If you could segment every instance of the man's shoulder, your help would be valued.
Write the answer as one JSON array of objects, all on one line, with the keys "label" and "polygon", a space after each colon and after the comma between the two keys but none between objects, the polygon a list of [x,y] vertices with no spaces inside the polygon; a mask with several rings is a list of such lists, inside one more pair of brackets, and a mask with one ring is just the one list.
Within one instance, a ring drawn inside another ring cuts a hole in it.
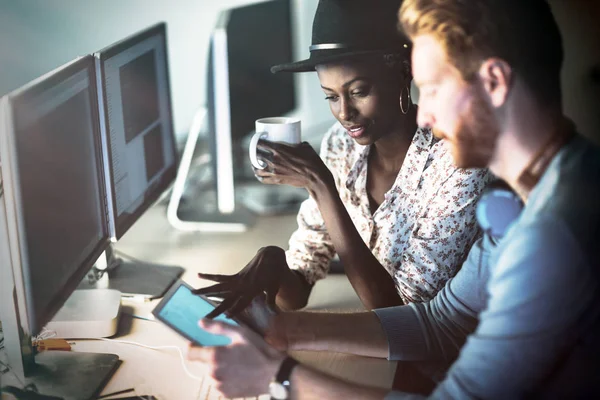
[{"label": "man's shoulder", "polygon": [[533,290],[532,282],[536,282],[535,290],[541,289],[537,286],[559,285],[575,279],[572,275],[589,276],[591,271],[590,266],[590,259],[580,241],[566,223],[552,215],[543,213],[536,218],[525,221],[521,220],[512,226],[507,234],[492,253],[490,261],[490,286],[488,290],[497,294],[505,290],[513,291],[526,290]]},{"label": "man's shoulder", "polygon": [[546,172],[538,185],[531,194],[524,211],[523,220],[529,224],[540,224],[544,216],[550,216],[553,220],[560,221],[564,228],[572,232],[579,241],[586,242],[593,236],[597,236],[600,232],[600,150],[585,139],[578,137],[569,146],[559,153]]}]

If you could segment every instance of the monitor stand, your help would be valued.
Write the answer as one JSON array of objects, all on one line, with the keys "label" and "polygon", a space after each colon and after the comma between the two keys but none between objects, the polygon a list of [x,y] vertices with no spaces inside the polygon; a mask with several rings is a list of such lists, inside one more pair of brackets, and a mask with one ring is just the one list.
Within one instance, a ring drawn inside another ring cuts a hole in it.
[{"label": "monitor stand", "polygon": [[78,289],[88,289],[99,288],[114,289],[120,291],[123,297],[131,297],[149,300],[162,297],[171,286],[184,272],[184,268],[177,266],[168,266],[148,263],[132,259],[124,259],[117,256],[113,248],[110,244],[97,262],[88,277],[79,285]]},{"label": "monitor stand", "polygon": [[171,225],[178,230],[187,231],[214,232],[220,232],[241,233],[246,231],[254,222],[256,218],[254,214],[247,208],[236,205],[236,209],[229,213],[223,213],[219,212],[216,202],[216,193],[212,186],[198,189],[198,193],[188,198],[179,198],[177,202],[169,204],[167,212],[168,219]]},{"label": "monitor stand", "polygon": [[[167,210],[167,219],[174,228],[184,231],[223,232],[241,233],[246,231],[255,222],[255,216],[247,209],[239,207],[229,213],[220,213],[216,204],[216,193],[215,189],[204,190],[200,189],[193,197],[195,201],[187,201],[183,198],[184,190],[196,148],[206,110],[201,108],[196,113],[188,134]],[[208,164],[208,159],[204,164]]]}]

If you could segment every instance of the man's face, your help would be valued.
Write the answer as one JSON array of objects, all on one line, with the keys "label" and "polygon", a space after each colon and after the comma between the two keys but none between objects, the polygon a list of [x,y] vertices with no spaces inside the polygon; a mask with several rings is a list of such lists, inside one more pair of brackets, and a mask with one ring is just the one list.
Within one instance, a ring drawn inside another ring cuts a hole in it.
[{"label": "man's face", "polygon": [[412,59],[414,80],[420,91],[418,117],[418,124],[422,127],[430,127],[436,136],[447,140],[451,145],[454,161],[459,168],[481,168],[489,166],[493,156],[499,129],[490,104],[482,86],[477,80],[471,83],[465,81],[458,70],[447,61],[445,51],[433,36],[423,35],[414,38]]}]

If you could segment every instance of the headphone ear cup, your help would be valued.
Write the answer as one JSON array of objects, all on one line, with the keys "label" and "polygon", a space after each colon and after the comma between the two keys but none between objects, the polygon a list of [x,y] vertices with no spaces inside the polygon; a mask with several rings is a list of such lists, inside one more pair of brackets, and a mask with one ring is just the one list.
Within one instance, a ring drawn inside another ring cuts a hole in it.
[{"label": "headphone ear cup", "polygon": [[517,194],[508,187],[504,182],[500,183],[492,182],[481,196],[476,208],[476,217],[479,225],[484,232],[494,238],[499,239],[503,237],[511,224],[518,218],[524,206],[523,202]]},{"label": "headphone ear cup", "polygon": [[418,105],[419,97],[419,90],[415,83],[413,79],[411,79],[410,88],[410,90],[411,100],[414,105]]}]

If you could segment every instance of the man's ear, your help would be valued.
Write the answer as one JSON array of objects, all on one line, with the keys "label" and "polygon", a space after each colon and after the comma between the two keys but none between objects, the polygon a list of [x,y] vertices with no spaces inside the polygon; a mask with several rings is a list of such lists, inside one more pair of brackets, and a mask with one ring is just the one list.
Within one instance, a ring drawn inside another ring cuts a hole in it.
[{"label": "man's ear", "polygon": [[507,99],[510,90],[513,77],[513,70],[507,62],[501,59],[495,58],[491,58],[484,61],[481,65],[479,71],[479,75],[485,91],[489,96],[491,104],[495,107],[500,107],[504,105]]}]

